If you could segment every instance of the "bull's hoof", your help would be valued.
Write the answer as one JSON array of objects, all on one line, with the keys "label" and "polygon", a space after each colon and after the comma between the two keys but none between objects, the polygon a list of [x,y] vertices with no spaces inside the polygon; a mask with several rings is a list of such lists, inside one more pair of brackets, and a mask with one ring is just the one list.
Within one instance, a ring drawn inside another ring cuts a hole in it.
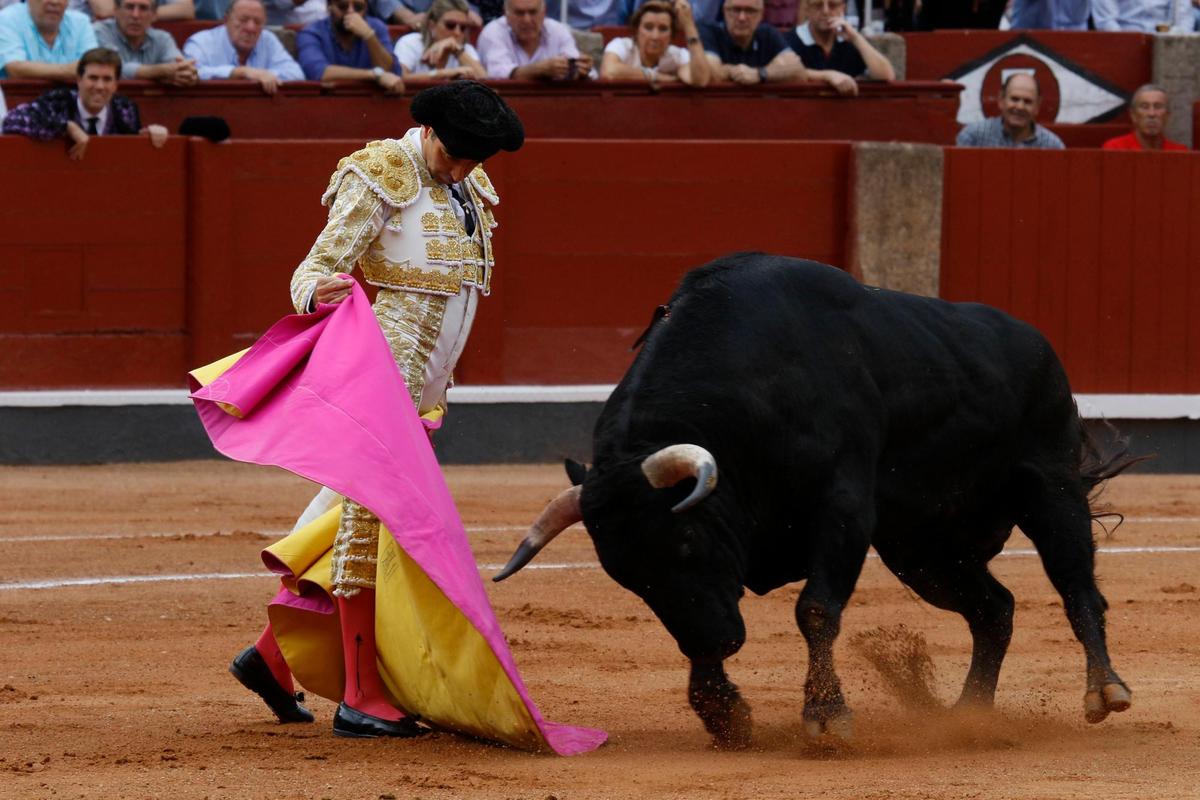
[{"label": "bull's hoof", "polygon": [[740,699],[732,707],[727,717],[718,725],[708,727],[713,736],[714,747],[721,750],[744,750],[750,746],[752,737],[752,720],[749,705]]},{"label": "bull's hoof", "polygon": [[804,718],[804,725],[805,733],[811,738],[830,737],[843,741],[850,741],[853,737],[853,713],[847,709],[839,713],[819,718]]},{"label": "bull's hoof", "polygon": [[1112,712],[1122,712],[1130,708],[1132,702],[1131,693],[1122,683],[1107,683],[1098,691],[1090,691],[1085,694],[1084,702],[1085,708],[1085,717],[1088,722],[1093,724],[1101,722]]}]

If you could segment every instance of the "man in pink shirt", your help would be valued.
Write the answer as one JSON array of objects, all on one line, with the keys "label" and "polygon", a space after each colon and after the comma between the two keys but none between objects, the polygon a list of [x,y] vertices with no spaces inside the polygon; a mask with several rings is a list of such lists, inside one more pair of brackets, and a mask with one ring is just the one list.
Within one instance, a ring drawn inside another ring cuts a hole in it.
[{"label": "man in pink shirt", "polygon": [[1105,150],[1151,150],[1184,151],[1188,149],[1185,145],[1166,139],[1165,128],[1169,118],[1168,98],[1165,90],[1153,84],[1145,84],[1136,90],[1130,102],[1130,114],[1134,129],[1131,133],[1108,140],[1102,145]]},{"label": "man in pink shirt", "polygon": [[527,80],[575,80],[589,77],[593,66],[591,57],[579,52],[570,28],[554,20],[546,19],[545,0],[505,0],[505,14],[489,23],[481,31],[476,46],[489,78]]}]

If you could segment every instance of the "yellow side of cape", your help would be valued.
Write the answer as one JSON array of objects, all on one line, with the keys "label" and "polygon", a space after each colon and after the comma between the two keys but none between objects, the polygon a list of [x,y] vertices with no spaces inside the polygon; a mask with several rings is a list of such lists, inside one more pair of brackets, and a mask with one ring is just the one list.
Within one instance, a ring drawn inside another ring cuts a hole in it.
[{"label": "yellow side of cape", "polygon": [[[531,750],[548,748],[528,708],[482,635],[396,542],[389,530],[380,527],[376,589],[376,632],[380,672],[396,706],[436,726]],[[322,592],[327,613],[273,602],[267,610],[277,641],[294,676],[306,690],[339,703],[345,683],[340,627],[331,585],[332,548],[340,517],[340,503],[312,522],[264,550],[290,570],[291,575],[282,579],[284,587],[296,595]],[[200,385],[211,383],[245,354],[245,350],[191,372]],[[443,412],[438,408],[428,416],[435,419]]]}]

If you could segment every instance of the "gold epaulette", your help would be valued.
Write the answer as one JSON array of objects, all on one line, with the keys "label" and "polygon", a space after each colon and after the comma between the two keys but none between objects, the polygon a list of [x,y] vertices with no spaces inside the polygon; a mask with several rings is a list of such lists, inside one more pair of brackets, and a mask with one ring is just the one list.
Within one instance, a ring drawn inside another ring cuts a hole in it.
[{"label": "gold epaulette", "polygon": [[478,193],[486,202],[489,206],[495,206],[499,204],[499,199],[494,187],[486,173],[481,166],[476,166],[471,172],[468,177]]},{"label": "gold epaulette", "polygon": [[359,176],[381,200],[396,208],[402,208],[411,204],[417,197],[421,184],[417,168],[411,157],[405,152],[398,140],[389,139],[369,142],[365,147],[340,160],[321,199],[322,205],[331,205],[346,174],[352,172]]}]

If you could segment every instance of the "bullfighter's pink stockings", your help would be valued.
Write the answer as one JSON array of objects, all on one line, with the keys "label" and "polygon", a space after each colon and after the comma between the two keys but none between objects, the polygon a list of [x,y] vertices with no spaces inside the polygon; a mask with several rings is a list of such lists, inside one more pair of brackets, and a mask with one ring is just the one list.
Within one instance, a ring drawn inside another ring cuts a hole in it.
[{"label": "bullfighter's pink stockings", "polygon": [[375,590],[363,588],[351,597],[335,597],[341,624],[342,642],[346,675],[343,702],[355,710],[384,720],[395,721],[406,716],[391,704],[378,671],[375,632]]}]

